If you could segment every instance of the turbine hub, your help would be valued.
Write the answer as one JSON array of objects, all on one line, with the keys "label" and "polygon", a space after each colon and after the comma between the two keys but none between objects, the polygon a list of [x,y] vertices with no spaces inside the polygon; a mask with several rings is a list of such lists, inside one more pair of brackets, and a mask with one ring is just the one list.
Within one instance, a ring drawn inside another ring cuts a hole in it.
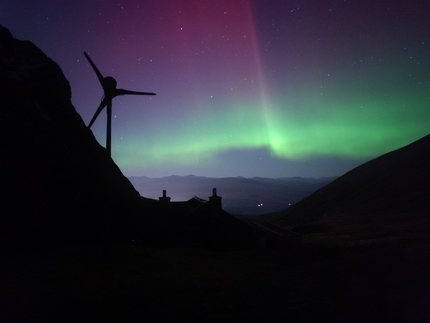
[{"label": "turbine hub", "polygon": [[112,77],[108,76],[104,78],[103,83],[103,87],[105,91],[106,92],[110,92],[116,89],[117,83],[115,79]]}]

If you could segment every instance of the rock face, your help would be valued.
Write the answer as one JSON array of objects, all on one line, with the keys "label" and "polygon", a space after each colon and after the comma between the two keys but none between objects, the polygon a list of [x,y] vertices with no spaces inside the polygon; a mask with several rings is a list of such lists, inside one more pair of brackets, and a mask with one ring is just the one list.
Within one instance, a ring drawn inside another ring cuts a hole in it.
[{"label": "rock face", "polygon": [[43,53],[31,42],[14,39],[9,31],[0,25],[0,112],[2,189],[0,227],[1,250],[24,249],[43,244],[64,244],[99,240],[105,218],[109,213],[115,228],[120,228],[142,201],[141,197],[98,143],[71,103],[71,89],[59,66]]}]

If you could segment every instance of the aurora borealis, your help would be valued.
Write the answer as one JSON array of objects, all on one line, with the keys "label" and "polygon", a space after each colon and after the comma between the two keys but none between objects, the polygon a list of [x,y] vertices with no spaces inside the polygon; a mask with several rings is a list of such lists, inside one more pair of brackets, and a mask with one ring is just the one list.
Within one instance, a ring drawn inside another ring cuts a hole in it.
[{"label": "aurora borealis", "polygon": [[[72,102],[87,124],[101,101],[102,90],[94,73],[82,53],[86,50],[102,73],[115,77],[120,88],[158,93],[155,97],[118,97],[113,100],[112,148],[113,158],[126,175],[145,175],[149,177],[192,174],[207,176],[311,176],[315,177],[340,175],[367,160],[409,143],[429,133],[430,111],[430,4],[426,1],[350,1],[346,0],[320,1],[241,0],[85,1],[81,0],[43,1],[16,0],[0,4],[0,23],[9,29],[16,38],[31,40],[59,65],[72,86]],[[104,146],[106,120],[103,112],[92,128],[97,139]]]}]

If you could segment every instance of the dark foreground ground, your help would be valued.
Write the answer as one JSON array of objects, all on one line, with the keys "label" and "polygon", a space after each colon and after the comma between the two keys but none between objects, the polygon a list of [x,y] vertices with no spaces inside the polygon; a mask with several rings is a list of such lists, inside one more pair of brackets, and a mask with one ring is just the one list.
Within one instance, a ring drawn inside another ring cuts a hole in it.
[{"label": "dark foreground ground", "polygon": [[221,252],[184,248],[159,249],[134,246],[114,245],[109,256],[102,256],[101,247],[97,245],[64,249],[45,250],[2,260],[0,287],[0,322],[173,322],[178,321],[221,322],[430,322],[430,239],[424,231],[428,224],[426,220],[421,226],[372,231],[356,225],[333,228],[324,232],[315,232],[304,235],[304,245],[301,250],[284,253],[272,251],[239,251]]}]

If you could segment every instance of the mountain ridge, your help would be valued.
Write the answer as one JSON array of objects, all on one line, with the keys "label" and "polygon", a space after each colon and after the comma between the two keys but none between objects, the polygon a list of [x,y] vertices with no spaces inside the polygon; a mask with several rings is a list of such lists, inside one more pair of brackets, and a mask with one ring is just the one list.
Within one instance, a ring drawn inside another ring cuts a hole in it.
[{"label": "mountain ridge", "polygon": [[362,240],[362,236],[367,236],[366,241],[376,241],[382,237],[409,239],[420,246],[419,238],[425,240],[430,224],[430,157],[430,134],[408,145],[380,156],[357,167],[284,211],[270,215],[270,220],[281,226],[290,228],[303,234],[317,234],[322,239],[328,239],[332,241],[355,243]]},{"label": "mountain ridge", "polygon": [[212,194],[212,188],[217,188],[218,193],[223,197],[223,208],[230,213],[238,215],[240,214],[255,215],[270,212],[279,211],[300,200],[331,181],[335,178],[303,178],[299,177],[271,178],[256,177],[248,178],[240,176],[234,177],[210,177],[190,175],[184,176],[172,175],[159,178],[151,178],[144,176],[139,177],[135,176],[129,177],[130,181],[139,192],[143,196],[156,199],[161,196],[163,190],[167,190],[167,195],[171,197],[172,201],[188,200],[190,197],[196,196],[205,199]]}]

